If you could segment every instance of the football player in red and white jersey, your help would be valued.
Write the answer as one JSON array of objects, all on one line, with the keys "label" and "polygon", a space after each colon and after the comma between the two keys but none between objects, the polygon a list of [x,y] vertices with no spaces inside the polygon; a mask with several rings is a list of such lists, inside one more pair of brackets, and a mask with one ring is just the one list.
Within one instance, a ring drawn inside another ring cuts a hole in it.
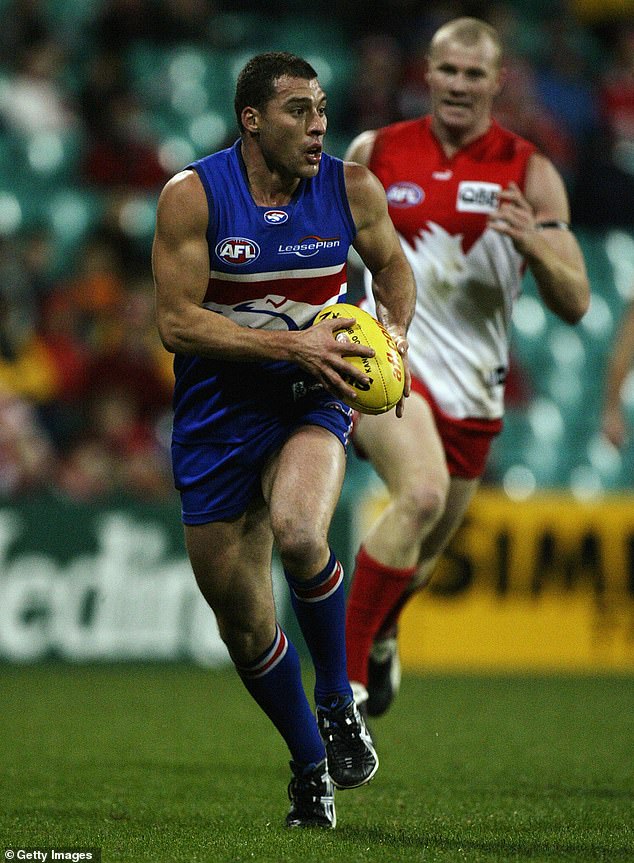
[{"label": "football player in red and white jersey", "polygon": [[442,26],[433,36],[428,54],[427,80],[431,99],[431,115],[363,133],[353,141],[345,158],[369,166],[386,188],[390,213],[417,281],[416,315],[409,331],[409,357],[413,390],[403,417],[358,415],[354,443],[370,460],[389,490],[390,502],[364,538],[358,557],[348,602],[347,631],[348,672],[357,701],[376,717],[386,710],[398,688],[399,676],[396,631],[399,614],[412,594],[427,583],[439,557],[460,524],[484,470],[491,440],[501,430],[511,314],[526,267],[533,273],[544,305],[570,325],[579,321],[589,306],[589,285],[581,250],[570,228],[569,206],[564,183],[556,168],[529,142],[500,127],[492,117],[493,102],[504,82],[502,47],[496,30],[477,18],[458,18]]}]

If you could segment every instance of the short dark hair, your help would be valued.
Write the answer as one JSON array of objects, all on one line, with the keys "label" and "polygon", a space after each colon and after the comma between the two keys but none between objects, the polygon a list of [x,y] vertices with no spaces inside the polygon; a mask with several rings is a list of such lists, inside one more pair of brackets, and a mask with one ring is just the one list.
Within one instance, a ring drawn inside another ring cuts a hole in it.
[{"label": "short dark hair", "polygon": [[241,115],[244,108],[250,106],[260,109],[275,96],[275,81],[284,75],[309,80],[317,78],[317,74],[313,67],[306,61],[298,56],[289,52],[267,52],[255,56],[249,60],[240,72],[237,80],[234,107],[239,128],[242,134],[243,129]]}]

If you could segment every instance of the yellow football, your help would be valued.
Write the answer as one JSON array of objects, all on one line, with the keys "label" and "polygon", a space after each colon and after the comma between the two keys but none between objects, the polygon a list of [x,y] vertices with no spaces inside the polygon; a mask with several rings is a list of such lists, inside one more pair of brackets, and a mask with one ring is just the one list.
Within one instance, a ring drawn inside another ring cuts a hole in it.
[{"label": "yellow football", "polygon": [[370,379],[370,384],[363,386],[351,378],[346,380],[357,390],[357,398],[346,403],[351,407],[361,412],[369,414],[380,414],[388,411],[396,405],[402,397],[405,377],[402,358],[394,340],[387,330],[371,315],[359,307],[344,302],[323,308],[315,318],[315,324],[328,319],[339,318],[355,318],[356,323],[352,326],[335,330],[333,334],[336,339],[346,339],[355,344],[365,345],[374,349],[376,355],[370,358],[354,356],[346,357],[347,361],[365,373]]}]

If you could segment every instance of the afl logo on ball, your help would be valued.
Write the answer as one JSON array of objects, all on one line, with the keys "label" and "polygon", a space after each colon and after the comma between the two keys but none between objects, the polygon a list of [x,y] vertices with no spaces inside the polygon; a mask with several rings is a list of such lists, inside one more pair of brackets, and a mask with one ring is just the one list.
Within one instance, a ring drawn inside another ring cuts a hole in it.
[{"label": "afl logo on ball", "polygon": [[271,224],[281,224],[285,223],[289,219],[288,215],[285,211],[279,210],[269,210],[265,212],[263,217],[265,221]]},{"label": "afl logo on ball", "polygon": [[390,206],[402,208],[415,206],[421,203],[425,197],[424,192],[418,185],[410,182],[398,182],[389,186],[386,192],[387,198]]},{"label": "afl logo on ball", "polygon": [[215,253],[219,259],[228,264],[235,265],[241,265],[251,263],[259,257],[260,253],[260,249],[257,243],[247,238],[235,237],[230,237],[222,240],[215,246]]}]

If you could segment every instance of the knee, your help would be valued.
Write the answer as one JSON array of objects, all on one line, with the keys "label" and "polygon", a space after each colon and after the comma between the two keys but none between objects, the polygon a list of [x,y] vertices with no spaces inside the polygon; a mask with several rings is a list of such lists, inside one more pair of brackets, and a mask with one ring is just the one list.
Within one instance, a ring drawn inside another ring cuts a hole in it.
[{"label": "knee", "polygon": [[444,512],[446,506],[449,487],[449,476],[442,475],[437,478],[409,486],[398,495],[395,502],[409,522],[416,533],[422,530],[427,530],[437,522]]},{"label": "knee", "polygon": [[276,619],[272,593],[265,585],[247,589],[242,588],[238,585],[239,577],[218,584],[212,578],[203,576],[198,572],[196,578],[199,589],[213,613],[217,623],[219,634],[226,647],[232,660],[238,665],[247,665],[260,655],[270,644],[274,635]]},{"label": "knee", "polygon": [[275,618],[271,619],[268,615],[255,619],[238,621],[230,615],[216,615],[219,633],[226,647],[233,662],[239,666],[247,666],[264,653],[271,644],[275,633]]},{"label": "knee", "polygon": [[290,525],[277,531],[276,536],[276,543],[284,568],[297,577],[307,577],[315,574],[327,548],[327,537],[323,535],[313,526],[307,524],[302,526]]}]

